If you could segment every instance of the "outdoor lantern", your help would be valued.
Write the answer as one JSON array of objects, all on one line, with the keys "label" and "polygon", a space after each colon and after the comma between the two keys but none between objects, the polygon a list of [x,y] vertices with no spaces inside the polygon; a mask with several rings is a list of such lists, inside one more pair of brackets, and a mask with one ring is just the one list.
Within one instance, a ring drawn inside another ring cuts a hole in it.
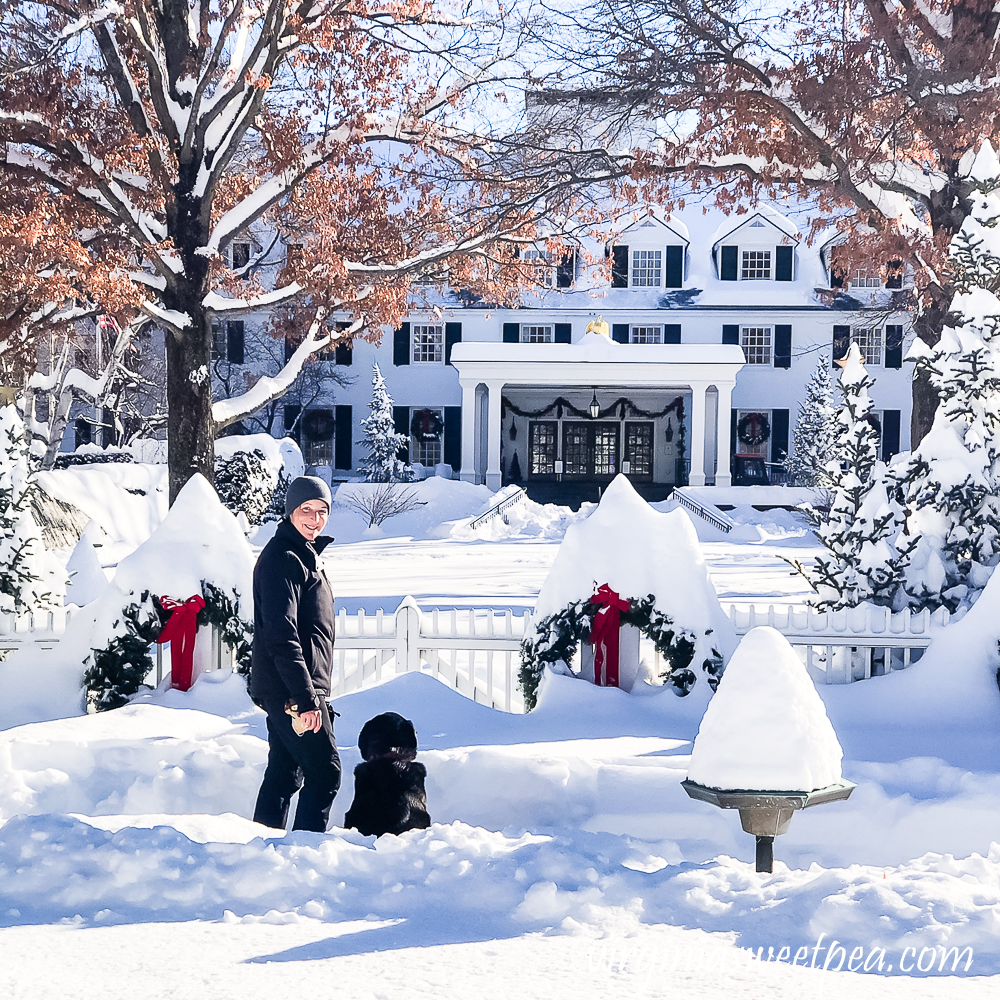
[{"label": "outdoor lantern", "polygon": [[595,387],[593,397],[589,405],[589,411],[591,418],[597,419],[600,414],[600,405],[596,396],[596,389]]}]

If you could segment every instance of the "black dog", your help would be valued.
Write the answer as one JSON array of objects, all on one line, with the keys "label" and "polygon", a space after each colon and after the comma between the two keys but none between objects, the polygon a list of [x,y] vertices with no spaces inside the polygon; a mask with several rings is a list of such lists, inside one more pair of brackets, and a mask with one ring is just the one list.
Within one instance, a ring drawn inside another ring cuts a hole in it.
[{"label": "black dog", "polygon": [[345,817],[345,826],[356,828],[364,835],[399,834],[407,830],[428,828],[431,821],[427,809],[425,785],[426,768],[414,760],[417,748],[416,734],[412,722],[395,713],[388,712],[369,720],[359,734],[358,746],[365,763],[359,764],[354,771],[355,783],[354,800]]}]

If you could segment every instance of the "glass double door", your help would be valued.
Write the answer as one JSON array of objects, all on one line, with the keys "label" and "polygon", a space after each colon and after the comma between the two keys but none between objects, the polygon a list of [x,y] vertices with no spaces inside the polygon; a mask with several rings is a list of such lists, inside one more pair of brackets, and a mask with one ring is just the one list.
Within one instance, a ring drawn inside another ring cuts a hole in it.
[{"label": "glass double door", "polygon": [[566,421],[563,425],[563,472],[567,479],[611,479],[619,470],[620,424],[608,422],[588,422]]},{"label": "glass double door", "polygon": [[[653,422],[630,421],[622,422],[596,421],[563,421],[561,429],[562,439],[562,471],[564,478],[579,480],[610,480],[622,469],[622,458],[629,462],[629,478],[651,481],[653,472]],[[556,472],[558,425],[557,421],[538,421],[530,424],[530,473],[532,477],[548,477]],[[624,456],[622,449],[624,432]]]}]

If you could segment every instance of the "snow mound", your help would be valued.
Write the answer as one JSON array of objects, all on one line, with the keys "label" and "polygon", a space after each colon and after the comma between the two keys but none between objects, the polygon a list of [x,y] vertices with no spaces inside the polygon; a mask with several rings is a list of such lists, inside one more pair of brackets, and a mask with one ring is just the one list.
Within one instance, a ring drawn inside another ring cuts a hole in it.
[{"label": "snow mound", "polygon": [[708,706],[692,751],[688,779],[711,788],[778,791],[811,791],[840,781],[842,750],[822,702],[804,666],[786,639],[775,629],[763,625],[747,632],[733,655],[714,698]]}]

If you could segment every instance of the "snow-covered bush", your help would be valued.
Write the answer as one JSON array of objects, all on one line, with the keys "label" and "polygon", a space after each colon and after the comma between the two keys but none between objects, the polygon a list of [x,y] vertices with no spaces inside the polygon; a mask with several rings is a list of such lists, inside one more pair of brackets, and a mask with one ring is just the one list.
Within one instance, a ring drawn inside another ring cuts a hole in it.
[{"label": "snow-covered bush", "polygon": [[784,462],[790,486],[827,488],[831,483],[825,466],[832,460],[837,434],[837,416],[833,401],[833,395],[828,361],[826,355],[821,355],[807,385],[805,399],[800,405],[793,436],[792,454]]},{"label": "snow-covered bush", "polygon": [[277,486],[267,466],[264,453],[257,449],[251,451],[237,451],[228,457],[217,455],[215,461],[215,487],[220,499],[230,511],[236,514],[243,511],[250,525],[258,525],[269,509]]},{"label": "snow-covered bush", "polygon": [[832,458],[824,468],[830,484],[831,506],[828,514],[814,510],[811,514],[818,538],[827,552],[816,557],[814,568],[808,569],[796,564],[817,593],[812,602],[821,609],[851,608],[865,601],[891,607],[901,583],[905,553],[899,553],[893,544],[902,526],[902,512],[894,497],[894,481],[888,476],[885,465],[877,459],[878,434],[872,419],[872,402],[868,391],[874,383],[864,366],[857,343],[851,344],[839,382],[843,404],[837,416],[839,433]]},{"label": "snow-covered bush", "polygon": [[409,440],[407,435],[396,432],[393,411],[393,402],[377,363],[373,368],[372,391],[369,416],[360,422],[365,434],[360,444],[366,448],[368,453],[360,467],[366,482],[383,483],[410,481],[412,474],[398,456],[399,449],[405,447]]},{"label": "snow-covered bush", "polygon": [[353,489],[346,499],[346,505],[366,519],[368,527],[379,526],[389,519],[399,514],[414,510],[423,505],[414,490],[396,483],[385,483],[365,490]]},{"label": "snow-covered bush", "polygon": [[1000,162],[988,142],[974,160],[971,175],[977,189],[971,197],[972,211],[951,244],[950,254],[959,290],[952,303],[953,326],[947,325],[939,342],[916,361],[940,396],[940,401],[931,431],[925,436],[896,475],[905,498],[907,536],[913,544],[904,584],[906,599],[912,608],[935,608],[943,605],[952,611],[975,600],[1000,560],[1000,302]]},{"label": "snow-covered bush", "polygon": [[14,405],[0,406],[0,613],[20,613],[56,606],[61,603],[65,585],[49,565],[39,530],[31,513],[32,484],[29,471],[27,446],[22,422]]}]

